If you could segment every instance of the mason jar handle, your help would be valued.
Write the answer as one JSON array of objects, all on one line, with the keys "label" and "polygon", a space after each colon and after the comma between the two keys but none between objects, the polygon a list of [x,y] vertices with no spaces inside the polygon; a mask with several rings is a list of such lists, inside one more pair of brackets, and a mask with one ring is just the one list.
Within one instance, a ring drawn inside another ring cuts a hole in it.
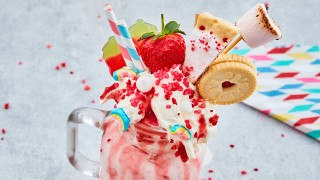
[{"label": "mason jar handle", "polygon": [[84,107],[76,109],[69,115],[67,123],[67,156],[72,166],[82,173],[92,177],[99,177],[99,162],[94,161],[89,159],[80,153],[78,147],[78,124],[84,124],[89,125],[101,129],[103,121],[108,116],[109,112],[97,109]]}]

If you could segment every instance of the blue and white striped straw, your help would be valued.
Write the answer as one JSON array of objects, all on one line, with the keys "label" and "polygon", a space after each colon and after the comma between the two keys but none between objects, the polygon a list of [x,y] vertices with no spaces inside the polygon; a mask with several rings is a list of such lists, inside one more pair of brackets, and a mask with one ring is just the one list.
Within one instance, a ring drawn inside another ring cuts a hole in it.
[{"label": "blue and white striped straw", "polygon": [[118,20],[117,23],[118,28],[120,33],[123,38],[124,42],[124,44],[126,47],[129,53],[133,63],[136,68],[136,69],[138,72],[139,73],[144,71],[143,65],[141,59],[141,57],[139,56],[134,44],[134,43],[128,29],[126,22],[123,20]]}]

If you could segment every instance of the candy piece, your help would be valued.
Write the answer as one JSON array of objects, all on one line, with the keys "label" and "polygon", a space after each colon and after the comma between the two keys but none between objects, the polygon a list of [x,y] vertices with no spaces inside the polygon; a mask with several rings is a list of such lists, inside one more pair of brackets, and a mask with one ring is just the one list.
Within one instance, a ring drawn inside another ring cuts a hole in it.
[{"label": "candy piece", "polygon": [[132,78],[137,76],[137,73],[135,71],[128,67],[124,67],[120,69],[115,71],[113,74],[113,78],[117,81],[121,81],[122,80],[126,77],[128,77]]},{"label": "candy piece", "polygon": [[269,16],[266,8],[263,4],[259,3],[253,7],[240,18],[237,20],[236,25],[240,29],[240,33],[242,37],[248,46],[252,48],[255,48],[272,41],[278,39],[282,37],[281,29],[280,28],[273,19]]},{"label": "candy piece", "polygon": [[191,100],[183,100],[182,102],[181,100],[181,104],[180,108],[182,113],[185,114],[191,114],[193,111],[192,105],[190,101]]},{"label": "candy piece", "polygon": [[174,135],[178,135],[178,137],[182,140],[189,140],[192,136],[189,130],[183,126],[178,124],[171,126],[170,129],[170,133]]},{"label": "candy piece", "polygon": [[113,36],[109,38],[108,41],[103,48],[103,59],[105,59],[105,61],[109,69],[110,74],[112,75],[114,71],[115,71],[125,66],[126,65],[121,53],[120,50],[119,46],[117,44],[116,40],[114,36]]},{"label": "candy piece", "polygon": [[152,88],[154,85],[154,83],[152,77],[148,74],[144,74],[140,76],[137,80],[136,85],[138,90],[142,92],[149,92]]},{"label": "candy piece", "polygon": [[222,19],[215,17],[208,13],[200,14],[197,20],[196,25],[193,30],[190,38],[190,42],[187,48],[186,53],[186,59],[184,65],[186,67],[192,68],[191,72],[189,77],[192,83],[195,83],[198,79],[205,71],[207,68],[231,41],[235,38],[238,33],[238,28],[230,23]]},{"label": "candy piece", "polygon": [[[200,96],[208,100],[213,103],[222,105],[226,105],[236,103],[242,101],[251,95],[254,91],[256,87],[256,83],[257,75],[255,69],[248,65],[250,60],[240,56],[234,55],[221,55],[221,57],[219,56],[216,63],[208,68],[208,69],[199,80],[198,85],[198,91]],[[229,58],[234,59],[231,61],[225,60]],[[238,59],[235,58],[238,57]]]},{"label": "candy piece", "polygon": [[113,117],[120,122],[122,131],[125,132],[128,128],[130,123],[130,119],[129,118],[122,108],[116,108],[111,111],[111,116]]}]

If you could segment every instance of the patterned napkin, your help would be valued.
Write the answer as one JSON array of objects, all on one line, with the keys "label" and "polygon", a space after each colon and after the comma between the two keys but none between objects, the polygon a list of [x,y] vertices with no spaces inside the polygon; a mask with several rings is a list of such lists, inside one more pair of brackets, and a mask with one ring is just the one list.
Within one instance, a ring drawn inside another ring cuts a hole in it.
[{"label": "patterned napkin", "polygon": [[319,46],[295,46],[282,47],[274,47],[270,48],[266,47],[262,47],[255,49],[240,49],[234,50],[230,53],[248,56],[253,59],[257,67],[258,73],[258,86],[256,92],[250,97],[244,103],[269,115],[301,131],[307,135],[320,141],[320,55]]}]

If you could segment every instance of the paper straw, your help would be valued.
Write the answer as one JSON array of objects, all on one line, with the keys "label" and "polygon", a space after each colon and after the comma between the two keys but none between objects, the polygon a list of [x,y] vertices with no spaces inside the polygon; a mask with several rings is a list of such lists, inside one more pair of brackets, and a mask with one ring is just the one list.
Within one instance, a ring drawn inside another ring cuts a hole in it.
[{"label": "paper straw", "polygon": [[127,66],[134,70],[136,70],[136,69],[132,62],[130,55],[128,51],[125,47],[123,41],[123,40],[117,26],[117,19],[112,9],[112,6],[109,4],[107,4],[103,9],[106,13],[108,22],[111,28],[113,33],[114,33],[115,37],[120,49],[122,55],[124,59]]},{"label": "paper straw", "polygon": [[118,29],[120,33],[123,38],[125,47],[126,47],[129,53],[133,63],[136,68],[138,72],[139,73],[144,71],[144,70],[140,56],[139,56],[133,41],[128,29],[126,22],[123,20],[119,20],[117,23]]}]

